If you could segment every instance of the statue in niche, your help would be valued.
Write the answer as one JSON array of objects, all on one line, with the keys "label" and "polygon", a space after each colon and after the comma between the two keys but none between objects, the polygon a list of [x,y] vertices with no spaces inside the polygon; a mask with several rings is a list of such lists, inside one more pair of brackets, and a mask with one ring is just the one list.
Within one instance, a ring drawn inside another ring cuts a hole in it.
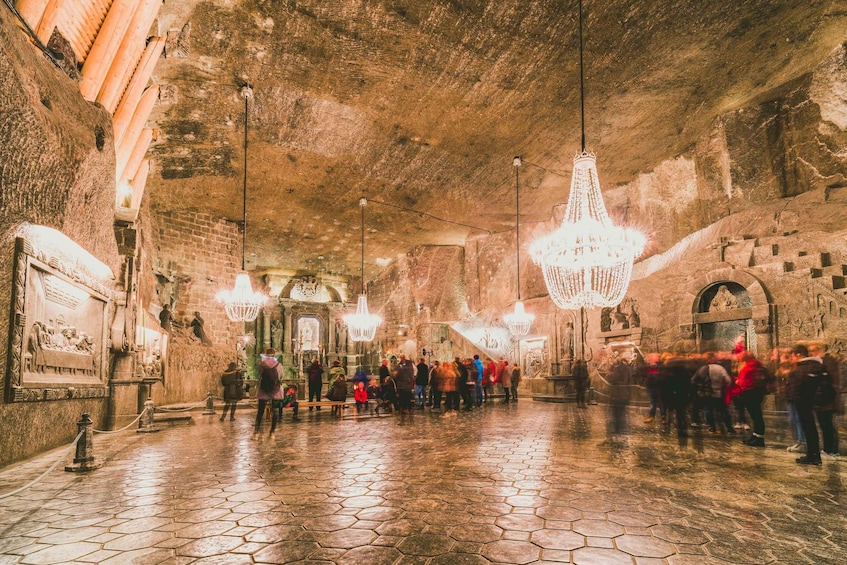
[{"label": "statue in niche", "polygon": [[574,323],[570,321],[564,325],[562,332],[560,350],[560,358],[568,360],[573,359],[574,351]]},{"label": "statue in niche", "polygon": [[629,309],[630,311],[628,316],[629,328],[640,328],[640,314],[638,310],[636,301],[634,299],[630,301]]},{"label": "statue in niche", "polygon": [[739,302],[737,297],[729,291],[728,287],[725,285],[720,285],[716,294],[710,303],[709,312],[722,311],[739,308]]},{"label": "statue in niche", "polygon": [[344,354],[347,350],[348,333],[345,329],[343,321],[338,321],[335,325],[335,343],[336,353]]},{"label": "statue in niche", "polygon": [[271,345],[275,350],[280,351],[282,350],[282,339],[283,327],[282,322],[278,320],[274,320],[271,324],[270,328],[271,336]]},{"label": "statue in niche", "polygon": [[814,334],[814,337],[822,337],[824,332],[824,326],[823,321],[824,313],[819,310],[812,316],[811,320],[812,330]]},{"label": "statue in niche", "polygon": [[611,328],[613,331],[618,330],[622,330],[629,329],[629,322],[626,315],[618,309],[621,307],[619,306],[614,310],[612,310],[611,315]]},{"label": "statue in niche", "polygon": [[247,359],[246,345],[243,341],[239,339],[236,344],[236,360],[237,368],[241,370],[246,370],[248,358]]},{"label": "statue in niche", "polygon": [[204,328],[204,321],[199,311],[195,311],[193,320],[190,323],[194,336],[198,338],[204,346],[213,346],[212,342],[207,335]]},{"label": "statue in niche", "polygon": [[601,310],[600,329],[601,332],[607,332],[611,331],[612,317],[612,308],[606,307]]},{"label": "statue in niche", "polygon": [[320,346],[319,325],[318,319],[310,318],[301,318],[298,322],[299,329],[298,336],[298,340],[301,351],[318,351]]}]

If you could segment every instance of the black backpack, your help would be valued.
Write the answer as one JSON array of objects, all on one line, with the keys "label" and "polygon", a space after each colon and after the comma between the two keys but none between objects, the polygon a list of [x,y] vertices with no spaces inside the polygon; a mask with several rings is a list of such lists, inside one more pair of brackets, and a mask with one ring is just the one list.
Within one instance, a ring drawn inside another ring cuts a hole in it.
[{"label": "black backpack", "polygon": [[814,384],[814,393],[812,399],[812,403],[814,407],[826,407],[831,405],[835,402],[836,393],[831,376],[822,365],[819,369],[812,373],[809,373],[808,378],[812,380]]},{"label": "black backpack", "polygon": [[263,367],[261,373],[259,385],[260,390],[268,394],[273,393],[280,383],[277,371],[278,363],[271,367]]},{"label": "black backpack", "polygon": [[753,379],[755,388],[765,391],[766,394],[772,394],[776,392],[776,379],[773,373],[764,366],[759,364],[753,371]]}]

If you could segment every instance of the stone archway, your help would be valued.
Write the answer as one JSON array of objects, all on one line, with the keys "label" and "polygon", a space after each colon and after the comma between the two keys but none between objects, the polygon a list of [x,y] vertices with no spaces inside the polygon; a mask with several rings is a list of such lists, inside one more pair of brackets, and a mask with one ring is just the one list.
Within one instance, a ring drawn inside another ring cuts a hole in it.
[{"label": "stone archway", "polygon": [[774,341],[772,334],[774,307],[768,294],[761,281],[751,274],[739,269],[720,269],[693,280],[688,289],[693,296],[691,313],[697,346],[700,351],[708,349],[721,350],[732,349],[738,336],[744,336],[746,347],[755,353],[772,348]]}]

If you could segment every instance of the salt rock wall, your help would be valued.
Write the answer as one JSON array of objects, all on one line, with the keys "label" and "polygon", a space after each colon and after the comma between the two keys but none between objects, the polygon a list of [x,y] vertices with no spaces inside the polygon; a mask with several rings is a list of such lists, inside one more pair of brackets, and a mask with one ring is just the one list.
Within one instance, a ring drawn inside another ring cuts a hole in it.
[{"label": "salt rock wall", "polygon": [[[12,20],[10,11],[0,9],[0,138],[3,142],[0,146],[0,303],[10,305],[12,288],[13,233],[22,221],[45,225],[62,231],[119,274],[121,265],[113,230],[113,206],[115,197],[114,152],[109,115],[99,107],[88,103],[80,96],[78,85],[48,61],[27,40]],[[0,403],[0,438],[15,438],[4,442],[0,455],[0,466],[71,441],[76,436],[76,423],[82,412],[89,412],[97,428],[104,428],[107,399],[72,399],[57,401],[14,403]],[[6,377],[10,323],[8,305],[0,309],[0,374]]]},{"label": "salt rock wall", "polygon": [[467,314],[465,276],[463,264],[464,250],[461,246],[419,246],[397,260],[377,277],[369,287],[369,309],[383,317],[384,322],[376,337],[382,351],[399,351],[414,335],[419,325],[460,319]]},{"label": "salt rock wall", "polygon": [[[761,355],[770,347],[805,339],[824,339],[835,350],[845,349],[841,336],[847,328],[845,237],[847,154],[847,72],[844,48],[840,48],[814,72],[780,88],[758,105],[730,112],[717,119],[688,152],[665,161],[628,184],[606,188],[603,195],[612,218],[638,227],[649,236],[649,247],[636,269],[628,295],[639,307],[644,350],[692,350],[697,346],[692,318],[698,293],[714,281],[735,279],[765,289],[764,317],[759,310],[755,340]],[[472,238],[465,245],[465,271],[469,310],[496,326],[517,297],[515,231]],[[562,211],[558,206],[548,222],[521,224],[521,295],[528,311],[537,315],[532,333],[549,337],[548,353],[554,363],[564,350],[558,339],[564,334],[563,325],[575,320],[573,313],[558,311],[547,296],[540,270],[531,261],[527,249],[534,238],[558,228]],[[601,332],[600,309],[588,312],[587,348],[598,352],[608,340]],[[603,159],[597,161],[602,184]]]},{"label": "salt rock wall", "polygon": [[[144,268],[148,286],[152,288],[151,298],[157,310],[165,303],[172,303],[177,324],[182,326],[174,329],[169,350],[163,385],[153,385],[153,399],[156,404],[195,402],[204,398],[209,390],[221,395],[219,376],[228,363],[235,360],[237,339],[244,331],[243,325],[230,322],[216,296],[219,291],[232,289],[240,264],[241,246],[237,226],[233,223],[198,212],[155,214],[150,218],[151,234],[148,250],[151,259]],[[205,345],[195,337],[190,326],[195,312],[199,312],[204,322],[204,329],[210,343]],[[248,332],[255,335],[255,322],[248,325]],[[253,281],[254,290],[261,286]]]}]

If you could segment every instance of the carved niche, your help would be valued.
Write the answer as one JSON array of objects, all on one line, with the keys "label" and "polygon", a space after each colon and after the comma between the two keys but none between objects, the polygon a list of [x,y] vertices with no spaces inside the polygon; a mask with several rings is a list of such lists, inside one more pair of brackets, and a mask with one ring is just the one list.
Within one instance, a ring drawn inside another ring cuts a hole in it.
[{"label": "carved niche", "polygon": [[111,291],[85,272],[46,253],[37,251],[28,240],[18,237],[16,241],[12,293],[12,311],[6,381],[6,397],[9,402],[55,400],[70,398],[99,398],[108,396],[107,380],[108,358],[108,316],[111,303]]}]

